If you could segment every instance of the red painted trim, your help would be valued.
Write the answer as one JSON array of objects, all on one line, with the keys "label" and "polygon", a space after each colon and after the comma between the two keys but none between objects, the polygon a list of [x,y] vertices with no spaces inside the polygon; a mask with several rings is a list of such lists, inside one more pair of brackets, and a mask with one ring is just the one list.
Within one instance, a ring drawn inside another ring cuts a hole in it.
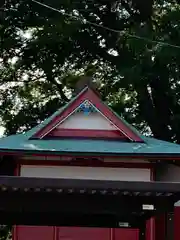
[{"label": "red painted trim", "polygon": [[[155,240],[155,218],[151,218],[148,223],[147,225],[147,229],[148,227],[149,229],[148,233],[149,231],[149,236],[147,237],[148,239],[146,240]],[[154,165],[151,169],[151,173],[150,180],[153,181],[155,180],[155,172]]]},{"label": "red painted trim", "polygon": [[153,164],[152,165],[153,167],[151,169],[151,179],[149,180],[154,181],[155,179],[155,168]]},{"label": "red painted trim", "polygon": [[53,240],[58,240],[58,229],[57,228],[59,227],[54,226],[53,229]]},{"label": "red painted trim", "polygon": [[14,176],[19,176],[20,174],[20,165],[17,159],[16,162],[16,166],[14,172]]},{"label": "red painted trim", "polygon": [[[178,157],[173,156],[171,157],[161,157],[157,155],[153,156],[149,156],[135,155],[125,155],[127,154],[121,155],[108,155],[108,156],[100,154],[98,155],[93,155],[92,153],[88,153],[88,155],[83,155],[84,153],[82,155],[77,153],[72,152],[71,154],[66,154],[68,155],[62,154],[64,155],[58,155],[51,153],[48,154],[38,153],[31,154],[31,156],[49,156],[49,157],[53,156],[66,157],[68,156],[85,158],[89,157],[98,158],[103,158],[107,157],[112,158],[120,158],[125,159],[123,158],[139,159],[148,161],[149,160],[154,160],[156,161],[163,160],[161,161],[165,160],[169,161],[180,160],[180,156]],[[26,154],[23,154],[20,156],[24,156]]]},{"label": "red painted trim", "polygon": [[57,128],[53,130],[48,134],[46,135],[47,139],[49,137],[80,137],[97,138],[104,138],[109,139],[107,138],[118,139],[128,139],[127,137],[122,134],[119,130],[93,130],[75,129],[57,129]]},{"label": "red painted trim", "polygon": [[115,235],[114,237],[115,233],[114,235],[114,229],[112,228],[108,229],[110,230],[110,238],[108,239],[113,240],[115,240]]},{"label": "red painted trim", "polygon": [[100,111],[115,125],[120,129],[120,131],[130,139],[134,141],[142,142],[144,141],[127,126],[110,110],[98,97],[91,89],[87,88],[87,90],[83,91],[82,92],[77,99],[76,99],[71,103],[70,103],[68,108],[64,109],[59,116],[54,117],[54,119],[47,125],[35,134],[34,137],[41,138],[44,136],[53,129],[54,125],[55,126],[62,121],[69,115],[82,103],[86,100],[88,100]]},{"label": "red painted trim", "polygon": [[41,160],[19,160],[19,164],[22,165],[34,165],[45,166],[43,165],[50,166],[72,166],[93,167],[118,168],[140,168],[151,169],[153,168],[153,164],[146,162],[148,163],[143,163],[117,162],[105,162],[96,160],[92,161],[88,161],[84,159],[83,161],[83,159],[80,161],[75,161],[77,160],[71,161],[61,161]]},{"label": "red painted trim", "polygon": [[12,229],[12,240],[18,240],[18,226],[13,226]]},{"label": "red painted trim", "polygon": [[151,221],[151,240],[155,240],[155,218],[153,218],[149,221]]},{"label": "red painted trim", "polygon": [[180,221],[180,207],[178,206],[177,205],[174,209],[174,239],[172,240],[179,240],[180,233],[180,229],[179,225]]},{"label": "red painted trim", "polygon": [[81,154],[74,152],[69,153],[65,154],[63,153],[62,155],[61,153],[57,154],[53,152],[45,153],[41,152],[37,152],[39,151],[33,153],[28,151],[20,151],[16,150],[18,151],[8,151],[0,152],[0,156],[6,156],[4,155],[14,156],[18,156],[20,157],[29,155],[33,156],[50,157],[54,156],[61,157],[66,157],[68,156],[85,158],[89,157],[98,158],[103,158],[107,157],[114,158],[129,158],[134,159],[149,160],[153,160],[157,161],[162,160],[171,161],[180,160],[180,156],[168,156],[152,155],[152,156],[147,154],[147,157],[146,154],[144,156],[142,155],[120,154],[111,154],[113,155],[108,154],[104,154],[104,155],[101,153],[97,155],[95,155],[92,153],[87,153],[87,156],[85,153]]}]

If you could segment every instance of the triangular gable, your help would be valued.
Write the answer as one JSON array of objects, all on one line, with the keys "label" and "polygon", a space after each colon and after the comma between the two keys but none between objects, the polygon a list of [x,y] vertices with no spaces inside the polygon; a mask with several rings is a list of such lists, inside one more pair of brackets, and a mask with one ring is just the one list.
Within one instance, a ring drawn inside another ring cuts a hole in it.
[{"label": "triangular gable", "polygon": [[48,124],[38,131],[33,137],[41,139],[47,137],[74,137],[82,137],[92,137],[115,138],[124,138],[134,141],[143,142],[143,140],[132,130],[112,111],[101,101],[94,91],[87,87],[66,107],[63,111],[52,119],[49,124]]},{"label": "triangular gable", "polygon": [[57,127],[57,128],[62,129],[82,129],[87,130],[85,129],[98,130],[117,130],[117,129],[113,124],[113,123],[108,120],[90,101],[86,100],[75,109],[74,113],[73,113],[66,119],[60,123]]},{"label": "triangular gable", "polygon": [[45,136],[47,137],[81,137],[100,138],[127,139],[127,137],[119,131],[119,129],[96,108],[89,100],[86,100],[76,108],[72,114],[71,114],[61,122],[51,131]]}]

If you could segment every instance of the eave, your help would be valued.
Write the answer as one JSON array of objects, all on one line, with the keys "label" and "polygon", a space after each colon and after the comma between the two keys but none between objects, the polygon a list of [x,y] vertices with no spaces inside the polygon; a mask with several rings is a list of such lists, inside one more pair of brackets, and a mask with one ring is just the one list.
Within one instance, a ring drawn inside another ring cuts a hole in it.
[{"label": "eave", "polygon": [[112,157],[117,158],[115,157],[126,158],[139,158],[149,160],[172,160],[170,161],[176,160],[180,160],[180,153],[127,153],[117,153],[91,152],[67,152],[60,151],[62,152],[56,151],[43,151],[23,150],[16,150],[4,149],[0,149],[0,155],[2,156],[6,155],[19,156],[29,155],[38,156],[63,156],[84,157],[95,157],[93,158],[100,157]]},{"label": "eave", "polygon": [[[142,220],[146,220],[157,214],[161,214],[167,211],[172,211],[174,204],[180,197],[180,183],[145,182],[103,181],[94,180],[64,179],[31,178],[7,177],[0,176],[0,195],[1,211],[0,209],[1,218],[0,223],[4,224],[8,224],[62,226],[119,227],[121,222],[128,222],[128,227],[139,227]],[[148,204],[151,208],[145,208]],[[43,200],[48,198],[48,202]],[[75,208],[73,203],[76,203]]]}]

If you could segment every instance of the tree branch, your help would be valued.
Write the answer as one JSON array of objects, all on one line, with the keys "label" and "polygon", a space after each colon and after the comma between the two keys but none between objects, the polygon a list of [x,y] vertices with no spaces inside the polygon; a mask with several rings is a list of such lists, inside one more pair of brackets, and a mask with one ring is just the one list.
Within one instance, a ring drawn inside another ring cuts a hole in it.
[{"label": "tree branch", "polygon": [[63,85],[58,83],[53,77],[52,74],[46,72],[47,80],[54,85],[55,85],[58,90],[60,94],[62,99],[64,100],[62,101],[68,102],[69,100],[66,96],[63,90]]}]

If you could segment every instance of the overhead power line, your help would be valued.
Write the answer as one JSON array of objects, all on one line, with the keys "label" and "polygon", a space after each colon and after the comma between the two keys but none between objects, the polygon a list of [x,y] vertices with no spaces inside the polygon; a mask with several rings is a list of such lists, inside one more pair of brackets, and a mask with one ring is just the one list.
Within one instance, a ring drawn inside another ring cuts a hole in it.
[{"label": "overhead power line", "polygon": [[[154,40],[147,38],[135,35],[127,34],[126,34],[128,37],[137,39],[152,43],[159,44],[166,46],[180,49],[180,46],[168,43],[167,42]],[[77,19],[82,21],[82,19],[80,19],[80,17],[68,14],[68,13],[63,12],[60,10],[46,4],[40,2],[36,0],[31,0],[31,1],[36,3],[53,11],[55,11],[59,13],[72,18]],[[88,24],[95,26],[99,28],[105,29],[105,30],[117,33],[121,33],[122,31],[110,28],[93,22],[86,20],[85,19],[85,23]]]}]

